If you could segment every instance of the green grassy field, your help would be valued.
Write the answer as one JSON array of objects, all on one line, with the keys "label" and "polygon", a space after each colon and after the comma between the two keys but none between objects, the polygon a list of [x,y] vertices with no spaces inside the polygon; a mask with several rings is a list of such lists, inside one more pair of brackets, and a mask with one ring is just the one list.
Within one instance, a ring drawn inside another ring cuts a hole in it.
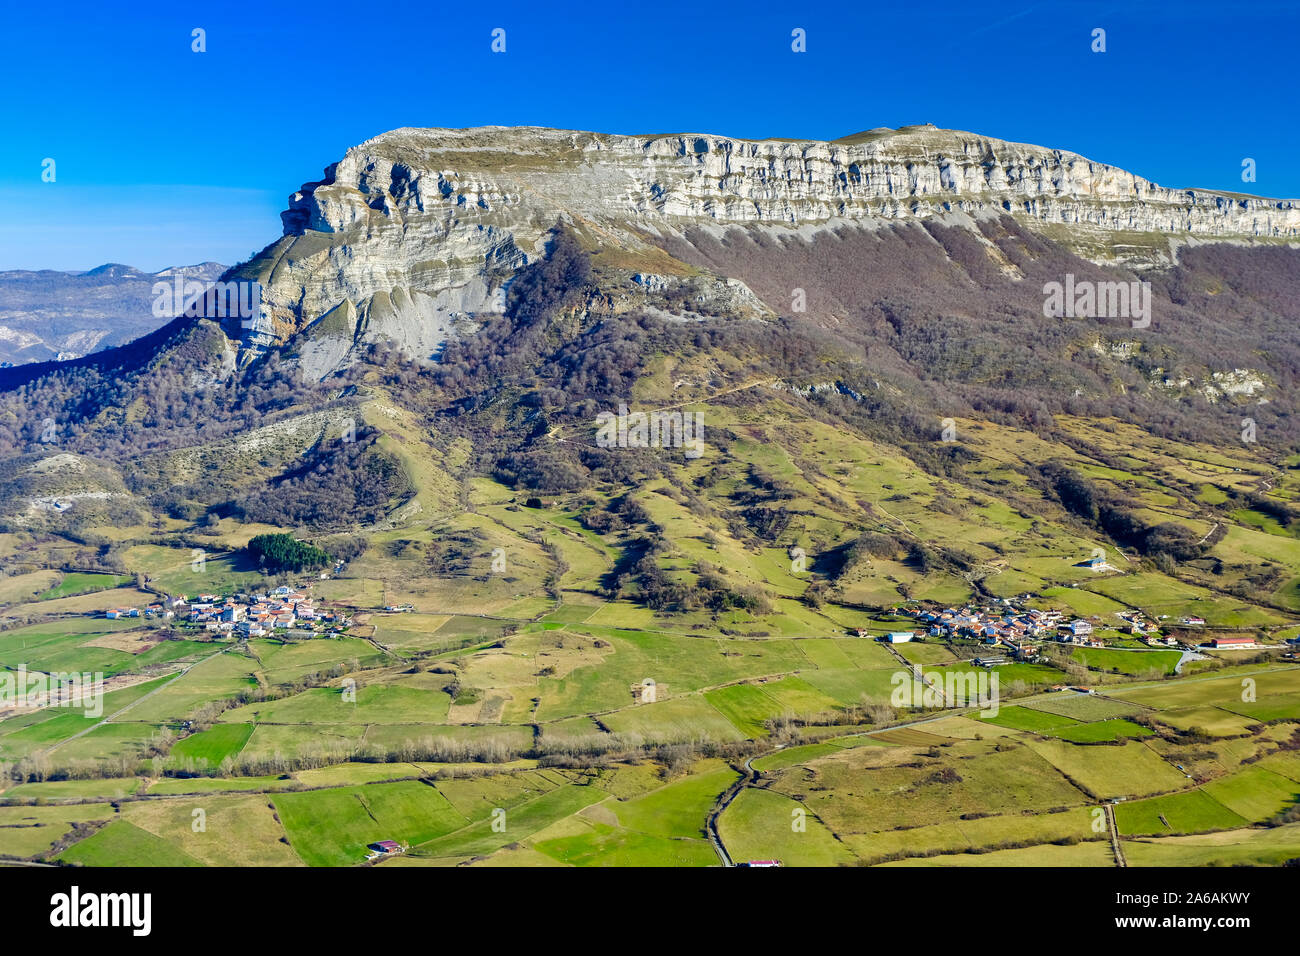
[{"label": "green grassy field", "polygon": [[806,866],[832,866],[851,862],[854,856],[838,842],[824,824],[796,801],[775,792],[749,789],[743,791],[724,812],[719,822],[720,835],[736,861],[777,859],[785,865]]},{"label": "green grassy field", "polygon": [[183,766],[192,761],[200,768],[214,768],[220,765],[225,758],[237,755],[252,735],[253,729],[252,725],[223,724],[181,740],[171,749],[170,762],[177,766]]},{"label": "green grassy field", "polygon": [[1116,822],[1121,835],[1164,835],[1180,833],[1190,833],[1231,828],[1243,825],[1246,821],[1241,816],[1224,806],[1202,788],[1182,793],[1119,804],[1115,807]]},{"label": "green grassy field", "polygon": [[199,861],[165,840],[124,820],[115,820],[102,829],[68,849],[59,858],[61,862],[86,866],[113,867],[193,867],[202,865]]},{"label": "green grassy field", "polygon": [[381,840],[392,840],[412,845],[426,842],[463,825],[466,821],[436,789],[414,781],[306,792],[297,794],[276,794],[273,800],[293,849],[304,862],[316,866],[333,866],[353,864],[365,860],[367,844]]},{"label": "green grassy field", "polygon": [[46,600],[123,586],[132,580],[129,576],[87,572],[71,572],[64,575],[59,584],[50,588],[37,596],[37,600]]},{"label": "green grassy field", "polygon": [[[619,482],[536,496],[482,475],[461,483],[472,449],[429,446],[420,417],[393,405],[378,427],[418,492],[406,509],[361,532],[369,546],[330,579],[291,582],[355,618],[348,634],[238,640],[173,623],[103,620],[103,602],[137,600],[136,573],[164,591],[225,593],[272,584],[238,549],[258,527],[228,517],[201,525],[172,517],[110,534],[122,573],[63,573],[75,542],[21,532],[0,540],[25,562],[0,593],[11,626],[0,632],[0,666],[90,669],[135,682],[108,695],[104,719],[53,709],[0,716],[0,759],[42,769],[4,789],[0,811],[31,814],[29,823],[0,827],[0,855],[97,865],[360,865],[374,840],[397,839],[408,851],[381,866],[718,866],[705,821],[748,757],[757,776],[720,816],[718,833],[733,860],[776,857],[788,865],[1115,865],[1106,835],[1094,827],[1099,801],[1110,800],[1135,866],[1165,860],[1281,861],[1292,836],[1259,837],[1248,825],[1272,821],[1300,798],[1300,769],[1290,742],[1300,721],[1300,667],[1282,662],[1199,661],[1174,674],[1180,652],[1131,648],[1115,613],[1133,607],[1174,622],[1191,613],[1242,633],[1297,634],[1300,539],[1233,497],[1272,466],[1232,461],[1215,451],[1058,415],[1070,443],[988,422],[961,422],[972,459],[950,476],[920,466],[903,450],[791,410],[764,389],[739,404],[713,403],[714,457],[670,464],[615,492]],[[1031,593],[1030,604],[1092,619],[1107,648],[1052,648],[1048,663],[973,669],[971,642],[930,639],[886,647],[870,636],[916,625],[894,611],[902,601],[946,604]],[[1043,493],[1029,462],[1063,460],[1105,491],[1125,495],[1144,521],[1174,521],[1201,537],[1219,520],[1228,529],[1205,548],[1223,567],[1183,565],[1175,576],[1088,530]],[[1001,693],[995,718],[892,704],[898,675],[911,682],[911,664],[931,680],[997,673]],[[637,383],[638,400],[670,401],[700,375],[664,366]],[[640,575],[650,565],[687,598],[649,602]],[[1273,607],[1240,598],[1247,575],[1268,575]],[[200,572],[179,542],[201,534],[212,543]],[[1078,565],[1100,546],[1120,570],[1098,575]],[[927,562],[910,552],[913,540],[933,547]],[[193,810],[205,810],[207,829],[191,829]],[[382,607],[409,601],[413,613],[384,613]],[[1098,694],[1047,690],[1084,683]],[[238,468],[275,469],[244,458]],[[638,696],[653,680],[655,701]]]}]

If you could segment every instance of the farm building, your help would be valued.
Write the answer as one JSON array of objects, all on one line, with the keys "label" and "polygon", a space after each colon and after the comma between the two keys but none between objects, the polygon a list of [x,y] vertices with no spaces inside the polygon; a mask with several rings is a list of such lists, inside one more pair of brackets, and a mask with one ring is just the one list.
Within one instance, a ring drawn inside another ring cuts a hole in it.
[{"label": "farm building", "polygon": [[914,637],[914,632],[908,631],[898,631],[894,632],[890,632],[884,635],[881,640],[888,643],[903,643],[912,641]]},{"label": "farm building", "polygon": [[1212,646],[1217,649],[1247,649],[1257,647],[1256,641],[1252,638],[1248,637],[1223,637],[1213,639]]},{"label": "farm building", "polygon": [[383,840],[369,844],[368,848],[382,854],[389,854],[400,853],[402,849],[401,845],[395,841],[389,840]]}]

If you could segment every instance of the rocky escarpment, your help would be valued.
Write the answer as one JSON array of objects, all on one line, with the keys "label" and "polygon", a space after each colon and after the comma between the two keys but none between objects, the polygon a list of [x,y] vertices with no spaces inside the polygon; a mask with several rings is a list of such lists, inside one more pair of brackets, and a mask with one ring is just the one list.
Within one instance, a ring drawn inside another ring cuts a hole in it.
[{"label": "rocky escarpment", "polygon": [[925,126],[870,132],[831,142],[732,139],[713,135],[623,136],[533,128],[398,129],[361,144],[294,195],[282,216],[286,234],[237,273],[263,283],[262,315],[240,331],[245,360],[270,346],[290,342],[304,369],[317,376],[346,362],[351,351],[365,341],[390,339],[418,357],[433,355],[458,324],[497,307],[511,275],[540,252],[548,229],[561,218],[602,244],[633,251],[651,249],[653,239],[703,226],[807,231],[846,222],[866,223],[944,217],[959,221],[1010,214],[1035,227],[1097,234],[1152,233],[1176,237],[1300,239],[1300,203],[1161,187],[1131,173],[1066,152]]}]

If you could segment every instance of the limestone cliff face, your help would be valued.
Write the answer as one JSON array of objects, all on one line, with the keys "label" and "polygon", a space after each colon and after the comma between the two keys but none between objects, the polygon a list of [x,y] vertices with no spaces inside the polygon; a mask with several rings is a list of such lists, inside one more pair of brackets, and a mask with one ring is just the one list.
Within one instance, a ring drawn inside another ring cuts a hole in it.
[{"label": "limestone cliff face", "polygon": [[1090,233],[1159,232],[1172,237],[1300,239],[1300,203],[1158,186],[1131,173],[1066,152],[925,126],[871,132],[831,142],[734,139],[710,135],[624,136],[536,128],[398,129],[361,144],[292,197],[283,218],[286,235],[238,272],[264,283],[263,316],[241,335],[248,355],[293,338],[303,366],[316,375],[340,366],[357,343],[389,338],[419,357],[434,354],[458,322],[498,306],[500,285],[540,252],[547,229],[563,218],[603,242],[630,249],[647,248],[649,238],[701,226],[807,230],[843,223],[1012,214],[1031,226],[1073,229]]}]

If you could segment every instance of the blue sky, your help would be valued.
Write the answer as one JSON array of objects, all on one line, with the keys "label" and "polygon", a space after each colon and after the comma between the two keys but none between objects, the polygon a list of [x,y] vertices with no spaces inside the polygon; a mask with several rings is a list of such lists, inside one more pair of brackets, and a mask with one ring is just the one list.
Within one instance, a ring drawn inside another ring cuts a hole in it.
[{"label": "blue sky", "polygon": [[[1300,125],[1293,52],[1300,25],[1300,4],[1289,2],[1121,2],[806,4],[752,0],[743,4],[629,0],[597,4],[479,2],[471,5],[248,3],[65,2],[9,15],[0,42],[0,268],[87,269],[111,260],[149,269],[204,260],[240,261],[278,236],[285,197],[356,143],[398,126],[540,125],[627,133],[708,132],[748,137],[834,138],[869,128],[925,122],[1073,151],[1129,169],[1166,186],[1199,186],[1281,197],[1300,197]],[[1247,156],[1257,161],[1257,182],[1243,185],[1240,165]],[[791,30],[806,30],[807,53],[791,52]],[[491,30],[506,30],[506,53],[491,53]],[[191,52],[191,30],[205,29],[207,52]],[[1091,52],[1093,28],[1106,29],[1106,53]],[[44,159],[55,159],[55,182],[41,181]]]}]

